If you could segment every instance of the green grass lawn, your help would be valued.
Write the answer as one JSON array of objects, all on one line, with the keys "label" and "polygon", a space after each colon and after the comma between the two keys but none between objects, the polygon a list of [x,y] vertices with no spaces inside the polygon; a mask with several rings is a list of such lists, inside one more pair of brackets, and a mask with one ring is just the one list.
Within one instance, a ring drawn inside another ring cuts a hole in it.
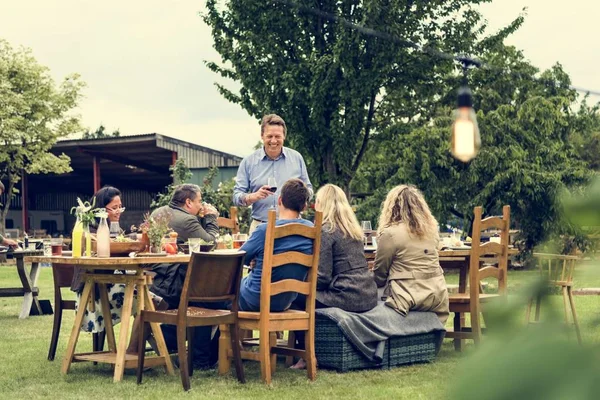
[{"label": "green grass lawn", "polygon": [[[170,399],[191,395],[195,398],[284,398],[288,399],[301,398],[337,398],[434,399],[445,398],[454,376],[460,370],[462,361],[477,350],[469,344],[462,354],[454,352],[452,342],[447,339],[435,363],[408,366],[380,371],[370,370],[357,372],[341,373],[319,370],[317,381],[307,381],[305,372],[287,370],[280,361],[271,388],[261,384],[258,363],[245,362],[247,384],[241,386],[233,376],[218,377],[216,371],[196,372],[192,378],[192,393],[183,393],[179,376],[168,377],[160,367],[144,374],[144,383],[140,386],[135,384],[135,370],[127,370],[122,383],[112,383],[112,368],[108,365],[94,365],[90,363],[77,363],[72,365],[70,373],[66,376],[61,375],[60,366],[75,313],[66,311],[63,316],[63,322],[56,360],[52,362],[46,360],[52,325],[52,316],[36,316],[18,320],[21,298],[0,298],[0,397],[12,399],[61,398],[143,398]],[[575,299],[580,319],[584,342],[595,343],[600,341],[597,324],[600,314],[600,296],[582,296]],[[513,293],[533,282],[538,275],[536,271],[510,271],[509,276],[509,290]],[[576,287],[600,287],[600,275],[593,274],[593,267],[582,268],[576,279]],[[53,299],[51,269],[43,268],[38,282],[41,292],[40,299]],[[19,281],[14,266],[0,266],[0,287],[19,286]],[[77,351],[91,350],[91,334],[81,333]],[[457,275],[447,275],[448,283],[457,283]],[[558,305],[563,304],[559,296],[552,296],[552,302]]]}]

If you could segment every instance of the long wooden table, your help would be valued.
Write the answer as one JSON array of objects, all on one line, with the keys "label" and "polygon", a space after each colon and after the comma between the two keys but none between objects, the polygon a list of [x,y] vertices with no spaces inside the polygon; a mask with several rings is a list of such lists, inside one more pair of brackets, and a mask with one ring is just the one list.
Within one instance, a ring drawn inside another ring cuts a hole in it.
[{"label": "long wooden table", "polygon": [[[43,250],[15,250],[12,254],[16,262],[16,267],[21,283],[21,287],[15,288],[0,288],[0,297],[23,297],[23,301],[19,318],[24,319],[31,315],[43,315],[44,311],[38,299],[39,289],[37,286],[37,282],[40,272],[38,263],[32,263],[29,273],[26,270],[26,262],[28,262],[24,257],[43,254]],[[51,315],[52,311],[50,306],[49,312]]]},{"label": "long wooden table", "polygon": [[[115,382],[121,381],[123,377],[125,368],[137,368],[137,354],[126,354],[127,341],[130,331],[130,319],[132,313],[134,294],[134,289],[137,289],[137,310],[155,310],[148,288],[151,279],[143,273],[148,264],[152,264],[165,262],[172,263],[188,263],[190,258],[189,254],[181,256],[155,257],[115,257],[107,258],[85,257],[78,258],[58,256],[34,256],[25,258],[25,262],[38,263],[45,263],[73,265],[84,270],[83,278],[85,282],[80,302],[81,306],[89,303],[94,286],[98,284],[103,315],[110,315],[110,309],[106,284],[125,284],[125,292],[121,318],[121,325],[118,346],[116,342],[111,318],[105,318],[106,336],[108,344],[108,351],[80,353],[76,354],[75,350],[86,308],[82,306],[78,308],[62,365],[61,372],[67,374],[72,362],[87,361],[115,364],[114,377]],[[174,371],[159,324],[150,323],[158,348],[159,356],[146,359],[145,366],[165,365],[168,374],[173,375]],[[114,270],[126,270],[132,272],[125,274],[115,274]]]}]

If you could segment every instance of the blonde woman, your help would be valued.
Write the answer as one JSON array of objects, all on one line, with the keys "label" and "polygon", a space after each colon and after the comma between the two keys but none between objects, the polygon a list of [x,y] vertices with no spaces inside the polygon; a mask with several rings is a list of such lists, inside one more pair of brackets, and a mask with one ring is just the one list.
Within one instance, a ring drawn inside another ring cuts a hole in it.
[{"label": "blonde woman", "polygon": [[363,239],[363,232],[343,190],[337,186],[328,184],[320,188],[316,195],[315,208],[323,213],[320,256],[317,285],[317,302],[323,307],[337,307],[346,311],[359,312],[368,311],[377,305],[377,289],[371,273],[368,269],[364,254]]},{"label": "blonde woman", "polygon": [[[338,307],[346,311],[357,312],[366,312],[377,306],[377,287],[370,272],[364,255],[363,232],[343,190],[332,184],[326,184],[316,193],[315,210],[323,212],[323,222],[321,236],[320,258],[319,262],[316,299],[316,308]],[[304,347],[303,332],[296,332],[296,339],[299,347]],[[291,368],[298,369],[305,368],[305,361],[302,359]],[[305,296],[298,296],[297,302],[305,301]]]},{"label": "blonde woman", "polygon": [[384,292],[387,297],[385,304],[403,315],[407,315],[410,310],[435,312],[443,324],[447,320],[449,313],[448,294],[445,280],[441,269],[437,250],[439,241],[438,224],[431,212],[421,192],[413,185],[399,185],[389,192],[382,206],[378,227],[378,245],[375,263],[375,280],[378,287],[386,287]]}]

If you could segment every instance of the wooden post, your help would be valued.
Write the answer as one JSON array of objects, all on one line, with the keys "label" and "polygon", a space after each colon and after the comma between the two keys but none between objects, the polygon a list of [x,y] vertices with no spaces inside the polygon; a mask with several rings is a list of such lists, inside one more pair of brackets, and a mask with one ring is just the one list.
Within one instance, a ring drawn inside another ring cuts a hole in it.
[{"label": "wooden post", "polygon": [[96,193],[101,187],[100,166],[99,160],[95,155],[93,158],[93,177],[94,193]]},{"label": "wooden post", "polygon": [[[29,230],[28,206],[28,178],[27,174],[24,169],[22,172],[21,195],[22,217],[22,223],[23,231],[26,232]],[[7,197],[8,200],[11,197]]]}]

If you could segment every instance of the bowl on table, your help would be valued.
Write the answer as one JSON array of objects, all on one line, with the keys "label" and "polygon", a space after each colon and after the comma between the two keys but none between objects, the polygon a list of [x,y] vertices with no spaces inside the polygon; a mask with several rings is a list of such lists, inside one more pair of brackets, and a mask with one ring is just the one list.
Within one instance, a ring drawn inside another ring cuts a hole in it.
[{"label": "bowl on table", "polygon": [[[146,247],[146,243],[141,241],[136,241],[120,242],[110,241],[110,256],[126,256],[133,252],[138,253],[143,251]],[[96,253],[96,241],[92,241],[92,251]]]},{"label": "bowl on table", "polygon": [[200,251],[203,252],[208,252],[212,251],[215,247],[215,246],[214,242],[213,244],[201,244],[200,247]]}]

